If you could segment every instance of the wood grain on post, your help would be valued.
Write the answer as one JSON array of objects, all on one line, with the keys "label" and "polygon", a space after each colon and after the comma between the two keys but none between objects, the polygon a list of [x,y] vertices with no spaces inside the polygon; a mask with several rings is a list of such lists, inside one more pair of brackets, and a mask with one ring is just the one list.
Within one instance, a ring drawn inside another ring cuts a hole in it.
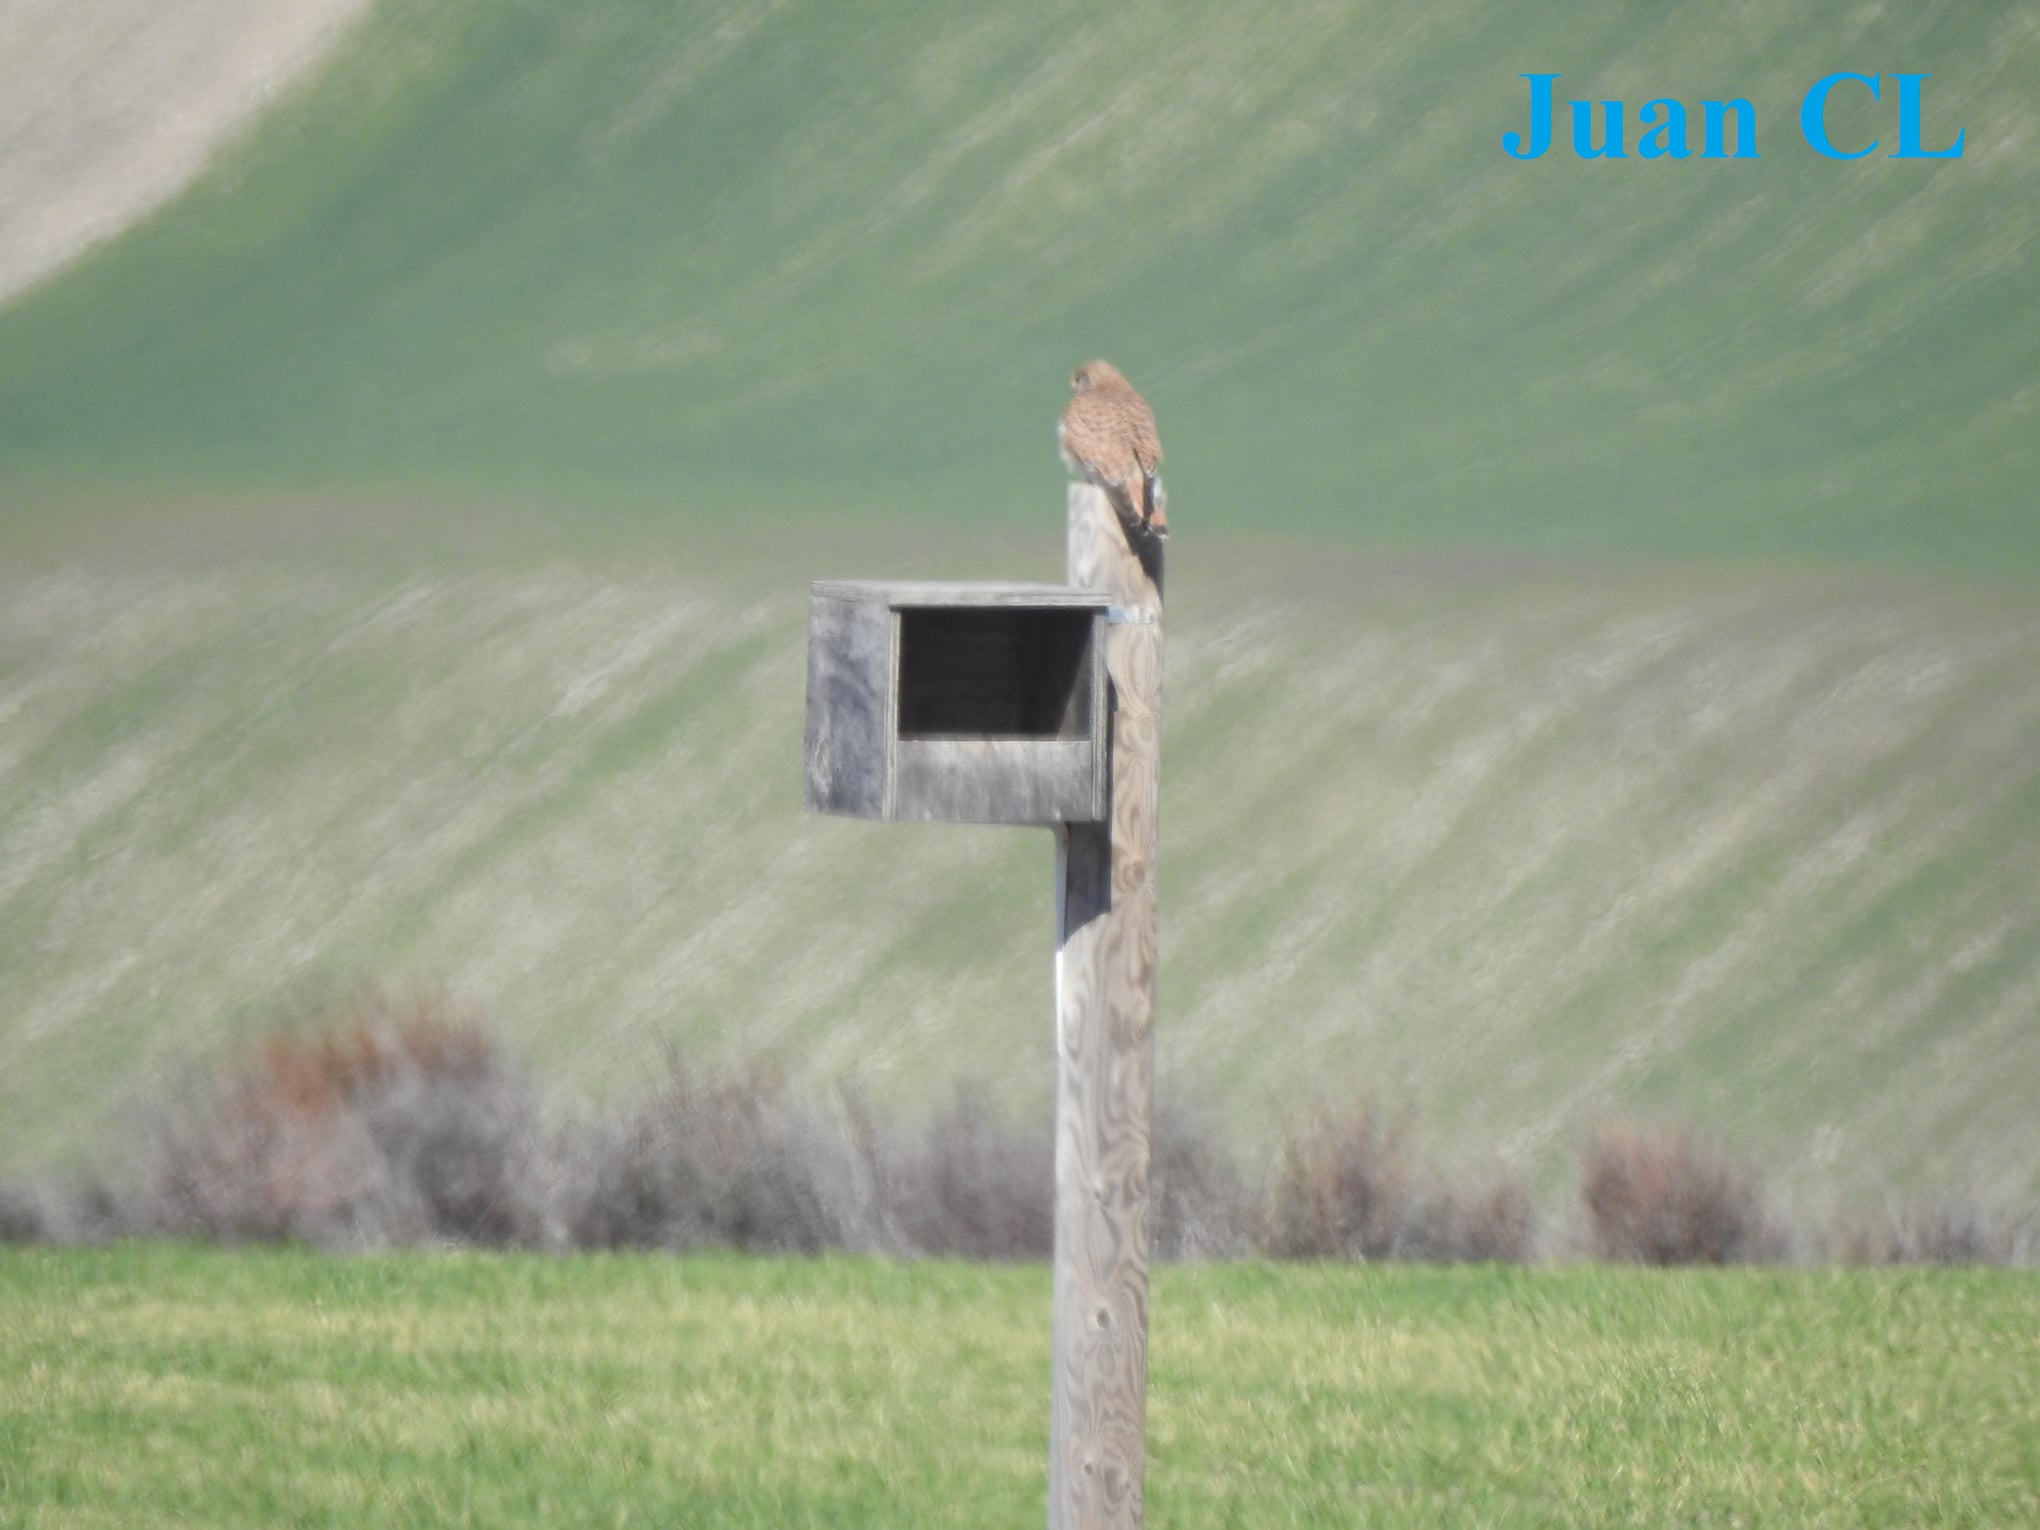
[{"label": "wood grain on post", "polygon": [[1068,488],[1068,584],[1109,594],[1114,609],[1106,629],[1111,773],[1107,820],[1057,826],[1057,1090],[1053,1350],[1048,1524],[1051,1530],[1141,1526],[1143,1518],[1148,1275],[1148,1217],[1154,997],[1157,950],[1155,885],[1162,655],[1160,544],[1148,539],[1138,559],[1106,494],[1087,483]]}]

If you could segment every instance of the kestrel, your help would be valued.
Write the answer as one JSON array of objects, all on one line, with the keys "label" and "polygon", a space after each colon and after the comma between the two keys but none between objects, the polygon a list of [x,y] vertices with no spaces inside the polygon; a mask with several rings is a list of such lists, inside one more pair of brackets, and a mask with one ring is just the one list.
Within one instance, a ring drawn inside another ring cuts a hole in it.
[{"label": "kestrel", "polygon": [[1154,538],[1166,538],[1165,500],[1159,475],[1162,453],[1154,418],[1147,402],[1115,367],[1101,359],[1080,366],[1071,378],[1072,396],[1060,419],[1057,436],[1065,465],[1106,491],[1131,535],[1136,529]]}]

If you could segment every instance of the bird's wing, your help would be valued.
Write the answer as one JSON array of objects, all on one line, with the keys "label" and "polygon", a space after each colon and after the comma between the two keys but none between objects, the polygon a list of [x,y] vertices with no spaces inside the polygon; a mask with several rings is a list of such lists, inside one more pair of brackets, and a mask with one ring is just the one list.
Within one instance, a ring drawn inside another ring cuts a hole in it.
[{"label": "bird's wing", "polygon": [[1066,454],[1087,471],[1111,482],[1127,477],[1133,465],[1110,410],[1096,408],[1096,399],[1081,395],[1071,401],[1063,416],[1062,443]]},{"label": "bird's wing", "polygon": [[1162,457],[1162,450],[1153,415],[1145,402],[1136,396],[1127,424],[1127,434],[1132,453],[1143,474],[1151,477],[1158,471]]}]

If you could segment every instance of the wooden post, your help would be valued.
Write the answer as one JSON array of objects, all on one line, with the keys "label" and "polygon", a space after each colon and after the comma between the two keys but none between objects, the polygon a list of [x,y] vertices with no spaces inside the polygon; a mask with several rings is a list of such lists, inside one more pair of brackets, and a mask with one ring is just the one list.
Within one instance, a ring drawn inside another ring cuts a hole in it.
[{"label": "wooden post", "polygon": [[1095,1530],[1142,1525],[1148,1308],[1148,1210],[1154,995],[1157,952],[1155,888],[1162,655],[1160,545],[1149,539],[1137,558],[1106,494],[1087,483],[1068,490],[1068,584],[1111,596],[1105,651],[1110,697],[1110,808],[1105,822],[1057,824],[1057,1088],[1052,1389],[1048,1524],[1051,1530]]},{"label": "wooden post", "polygon": [[805,746],[807,810],[862,818],[1048,825],[1055,833],[1057,1058],[1053,1355],[1048,1522],[1051,1530],[1135,1530],[1143,1524],[1150,1155],[1156,953],[1155,878],[1162,670],[1161,542],[1121,521],[1103,491],[1084,483],[1069,488],[1067,586],[819,581],[811,589]]}]

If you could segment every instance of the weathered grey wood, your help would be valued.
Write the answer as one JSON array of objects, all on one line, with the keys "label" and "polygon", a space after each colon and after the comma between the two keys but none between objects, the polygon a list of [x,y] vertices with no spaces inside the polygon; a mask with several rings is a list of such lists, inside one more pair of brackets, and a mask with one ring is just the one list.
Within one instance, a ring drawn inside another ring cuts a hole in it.
[{"label": "weathered grey wood", "polygon": [[1095,821],[1105,812],[1104,785],[1096,765],[1103,752],[1090,742],[1022,739],[928,740],[902,739],[897,746],[895,818],[905,821],[1052,824],[1068,821]]},{"label": "weathered grey wood", "polygon": [[1094,608],[1099,605],[1099,593],[1066,585],[1012,581],[928,581],[906,580],[874,581],[825,580],[812,583],[811,592],[826,599],[878,604],[895,609],[928,606],[1004,606]]},{"label": "weathered grey wood", "polygon": [[1087,484],[1070,487],[1068,585],[827,581],[812,588],[807,721],[808,808],[873,818],[1050,824],[1055,830],[1057,871],[1057,1086],[1054,1307],[1049,1516],[1051,1530],[1140,1526],[1144,1512],[1149,1150],[1156,952],[1155,868],[1162,660],[1160,542],[1124,528],[1105,493]]},{"label": "weathered grey wood", "polygon": [[893,617],[886,605],[828,594],[818,584],[810,601],[805,739],[807,810],[881,819],[892,817]]},{"label": "weathered grey wood", "polygon": [[1105,658],[1109,678],[1109,817],[1099,823],[1067,823],[1057,827],[1057,1093],[1053,1353],[1048,1525],[1054,1530],[1136,1527],[1143,1522],[1148,1273],[1148,1201],[1156,933],[1156,865],[1162,651],[1160,543],[1147,539],[1137,557],[1105,493],[1088,483],[1068,489],[1069,583],[1110,596]]},{"label": "weathered grey wood", "polygon": [[1053,825],[1097,820],[1104,815],[1108,782],[1104,595],[1061,585],[828,582],[815,583],[811,594],[806,740],[807,809],[875,819]]}]

